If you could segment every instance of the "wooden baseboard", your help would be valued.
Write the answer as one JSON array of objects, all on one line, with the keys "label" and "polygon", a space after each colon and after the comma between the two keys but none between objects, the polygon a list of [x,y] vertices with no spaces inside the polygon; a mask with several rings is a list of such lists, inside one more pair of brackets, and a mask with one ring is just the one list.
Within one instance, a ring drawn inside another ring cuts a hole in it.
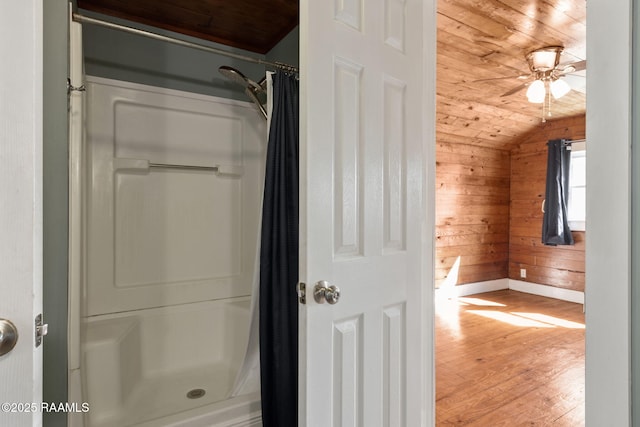
[{"label": "wooden baseboard", "polygon": [[584,304],[584,292],[560,288],[512,279],[505,278],[501,279],[458,285],[453,287],[443,287],[435,290],[435,294],[436,298],[452,298],[472,295],[481,293],[507,289],[511,289],[521,292],[582,304]]},{"label": "wooden baseboard", "polygon": [[584,292],[566,289],[533,283],[512,279],[508,279],[509,283],[509,289],[518,291],[562,300],[582,304],[584,304]]}]

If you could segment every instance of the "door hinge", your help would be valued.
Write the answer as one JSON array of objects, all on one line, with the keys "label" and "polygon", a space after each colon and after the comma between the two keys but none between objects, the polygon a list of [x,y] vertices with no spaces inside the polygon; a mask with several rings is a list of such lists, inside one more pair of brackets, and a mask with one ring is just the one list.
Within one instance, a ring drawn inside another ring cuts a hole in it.
[{"label": "door hinge", "polygon": [[42,343],[43,338],[48,332],[48,324],[43,324],[43,318],[42,314],[38,314],[35,319],[35,348],[39,347]]},{"label": "door hinge", "polygon": [[297,293],[299,300],[300,304],[306,304],[306,284],[302,282],[301,282],[297,284]]}]

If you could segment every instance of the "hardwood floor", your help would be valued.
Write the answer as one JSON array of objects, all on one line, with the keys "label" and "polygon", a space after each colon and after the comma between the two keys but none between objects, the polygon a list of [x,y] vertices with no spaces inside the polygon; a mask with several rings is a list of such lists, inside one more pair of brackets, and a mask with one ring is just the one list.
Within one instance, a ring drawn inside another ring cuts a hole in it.
[{"label": "hardwood floor", "polygon": [[508,290],[457,298],[459,300],[438,300],[436,306],[436,426],[559,426],[576,427],[584,425],[584,318],[582,305]]}]

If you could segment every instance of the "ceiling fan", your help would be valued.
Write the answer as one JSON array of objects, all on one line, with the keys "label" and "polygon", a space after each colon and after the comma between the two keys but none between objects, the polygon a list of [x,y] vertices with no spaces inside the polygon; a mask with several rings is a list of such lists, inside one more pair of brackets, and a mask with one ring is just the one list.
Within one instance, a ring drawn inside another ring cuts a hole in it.
[{"label": "ceiling fan", "polygon": [[[543,103],[547,96],[553,96],[556,100],[565,95],[573,88],[580,91],[584,90],[583,85],[577,84],[577,80],[571,80],[572,77],[582,78],[573,74],[585,70],[586,70],[586,60],[565,64],[560,64],[560,56],[564,49],[562,46],[547,46],[530,52],[525,56],[531,73],[516,76],[477,80],[475,81],[484,81],[504,79],[513,79],[526,80],[525,82],[501,95],[503,97],[514,94],[528,87],[527,94],[528,100],[533,103]],[[571,85],[564,79],[570,80]]]}]

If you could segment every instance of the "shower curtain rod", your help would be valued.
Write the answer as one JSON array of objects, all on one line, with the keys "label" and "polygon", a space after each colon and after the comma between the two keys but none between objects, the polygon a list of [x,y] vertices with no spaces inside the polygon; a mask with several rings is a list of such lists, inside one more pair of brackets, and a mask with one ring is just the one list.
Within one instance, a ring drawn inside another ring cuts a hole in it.
[{"label": "shower curtain rod", "polygon": [[285,63],[268,61],[253,57],[235,53],[220,49],[196,43],[186,41],[131,27],[97,19],[85,16],[78,13],[73,13],[72,16],[75,22],[91,24],[130,33],[182,46],[217,54],[244,61],[263,65],[294,73],[298,73],[298,68],[294,66]]}]

